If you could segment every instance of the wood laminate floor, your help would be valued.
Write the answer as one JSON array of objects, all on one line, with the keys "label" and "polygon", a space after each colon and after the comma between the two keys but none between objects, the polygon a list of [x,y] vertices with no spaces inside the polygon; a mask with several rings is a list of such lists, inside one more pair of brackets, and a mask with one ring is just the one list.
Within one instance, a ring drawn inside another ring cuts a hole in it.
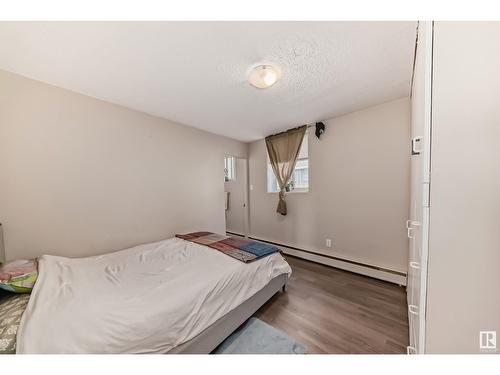
[{"label": "wood laminate floor", "polygon": [[309,353],[405,353],[408,342],[408,321],[405,289],[397,285],[311,262],[286,255],[286,258],[293,270],[286,293],[278,293],[256,312],[255,316],[289,335],[306,346]]}]

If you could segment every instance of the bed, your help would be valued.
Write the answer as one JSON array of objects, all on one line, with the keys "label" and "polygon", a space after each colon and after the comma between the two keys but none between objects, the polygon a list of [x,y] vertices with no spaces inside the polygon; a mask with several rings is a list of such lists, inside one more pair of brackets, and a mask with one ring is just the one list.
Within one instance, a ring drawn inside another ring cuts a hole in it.
[{"label": "bed", "polygon": [[17,331],[17,353],[210,353],[227,337],[277,292],[285,288],[291,269],[280,254],[276,253],[246,264],[209,247],[177,238],[139,246],[113,253],[94,257],[75,259],[52,256],[42,256],[39,260],[39,276],[28,302]]}]

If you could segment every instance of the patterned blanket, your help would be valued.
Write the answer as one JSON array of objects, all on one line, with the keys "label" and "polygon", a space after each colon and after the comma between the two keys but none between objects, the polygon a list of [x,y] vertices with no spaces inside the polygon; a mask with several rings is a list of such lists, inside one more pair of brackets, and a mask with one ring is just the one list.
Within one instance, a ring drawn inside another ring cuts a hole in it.
[{"label": "patterned blanket", "polygon": [[0,290],[0,354],[16,354],[16,337],[21,318],[27,306],[30,296],[30,294],[20,294],[5,292]]},{"label": "patterned blanket", "polygon": [[195,232],[182,235],[177,233],[176,237],[192,242],[204,245],[222,252],[234,258],[246,263],[259,259],[279,251],[279,249],[275,246],[237,237],[226,236],[217,234],[210,232]]}]

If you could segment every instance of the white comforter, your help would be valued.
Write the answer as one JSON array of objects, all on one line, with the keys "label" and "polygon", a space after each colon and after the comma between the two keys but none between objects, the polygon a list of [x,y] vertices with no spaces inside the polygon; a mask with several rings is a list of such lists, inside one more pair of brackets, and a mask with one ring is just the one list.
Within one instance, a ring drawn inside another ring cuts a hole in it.
[{"label": "white comforter", "polygon": [[275,254],[248,264],[243,263],[213,249],[176,238],[166,240],[100,256],[76,259],[44,255],[39,260],[39,276],[20,325],[17,337],[17,353],[164,353],[192,338],[261,289],[273,278],[284,273],[291,273],[291,269],[280,254]]}]

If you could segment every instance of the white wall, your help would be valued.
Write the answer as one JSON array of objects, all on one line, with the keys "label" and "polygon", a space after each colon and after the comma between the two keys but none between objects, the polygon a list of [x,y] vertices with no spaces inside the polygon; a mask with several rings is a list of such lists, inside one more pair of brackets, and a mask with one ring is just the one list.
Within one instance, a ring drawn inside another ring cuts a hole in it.
[{"label": "white wall", "polygon": [[479,331],[497,330],[497,346],[500,333],[500,296],[498,290],[500,283],[500,76],[500,22],[436,22],[434,34],[431,193],[430,237],[429,248],[426,353],[479,353]]},{"label": "white wall", "polygon": [[[403,272],[407,271],[408,247],[405,226],[409,209],[410,149],[409,100],[404,98],[326,121],[326,131],[319,141],[315,136],[313,128],[309,129],[310,184],[309,193],[292,193],[287,195],[288,215],[283,217],[275,212],[278,198],[276,194],[266,192],[266,153],[264,140],[251,143],[249,150],[250,183],[254,187],[250,194],[250,230],[252,236],[304,249]],[[325,247],[325,238],[332,238],[333,248]]]},{"label": "white wall", "polygon": [[224,214],[223,156],[227,154],[246,157],[247,145],[230,139],[218,136],[8,73],[0,70],[0,221],[3,225],[7,259],[38,256],[45,253],[72,256],[95,254],[170,237],[175,233],[203,229],[223,233],[225,229]]},{"label": "white wall", "polygon": [[229,206],[226,212],[226,230],[238,234],[246,234],[245,225],[245,210],[244,205],[246,196],[245,191],[246,187],[247,173],[246,159],[237,158],[235,165],[235,179],[225,182],[225,191],[229,192]]}]

